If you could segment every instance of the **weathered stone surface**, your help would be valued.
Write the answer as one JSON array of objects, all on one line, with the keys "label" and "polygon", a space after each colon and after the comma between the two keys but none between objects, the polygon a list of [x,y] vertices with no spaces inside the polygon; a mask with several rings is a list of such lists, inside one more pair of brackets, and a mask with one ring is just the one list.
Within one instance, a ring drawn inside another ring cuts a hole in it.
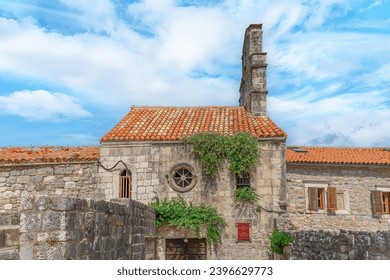
[{"label": "weathered stone surface", "polygon": [[317,231],[296,231],[290,232],[293,240],[293,244],[291,248],[291,252],[290,259],[297,259],[324,260],[373,260],[377,259],[386,260],[390,259],[390,231],[365,232],[359,231],[347,231],[343,230],[337,231],[327,231],[319,230]]},{"label": "weathered stone surface", "polygon": [[0,260],[18,260],[19,258],[19,253],[17,248],[11,248],[4,250],[0,250]]},{"label": "weathered stone surface", "polygon": [[[287,208],[292,227],[298,230],[342,230],[365,231],[390,230],[390,216],[377,217],[373,216],[371,197],[370,192],[380,186],[386,186],[390,191],[390,173],[388,167],[378,167],[374,168],[359,166],[360,167],[348,166],[315,166],[301,165],[297,166],[287,164],[287,190],[288,204]],[[330,212],[325,210],[314,212],[309,211],[308,204],[308,195],[307,186],[320,181],[326,189],[328,185],[336,188],[337,191],[343,193],[343,209],[339,209],[334,212]]]},{"label": "weathered stone surface", "polygon": [[[30,200],[46,202],[39,204],[35,203],[34,209],[28,209],[22,212],[21,219],[20,252],[20,259],[114,259],[141,259],[146,257],[146,253],[142,244],[146,242],[146,233],[155,233],[155,214],[153,209],[141,203],[129,203],[101,201],[93,201],[76,198],[68,198],[39,196]],[[133,230],[138,224],[142,224],[142,233],[137,233],[137,239],[132,238]],[[129,250],[129,240],[134,240],[132,245],[137,245],[139,249]],[[0,245],[10,239],[0,233]],[[139,218],[129,218],[134,212],[138,213]],[[41,204],[51,206],[40,208]],[[126,219],[133,222],[125,224]],[[142,222],[137,221],[142,218]]]},{"label": "weathered stone surface", "polygon": [[72,210],[75,209],[75,199],[73,198],[64,199],[63,197],[52,197],[51,200],[51,202],[49,206],[50,209],[58,211]]},{"label": "weathered stone surface", "polygon": [[59,163],[53,166],[38,165],[24,166],[18,166],[10,167],[0,166],[0,213],[4,212],[11,213],[17,213],[22,208],[27,206],[20,205],[23,197],[29,196],[34,193],[47,195],[64,196],[69,196],[99,199],[104,198],[97,188],[97,182],[96,178],[98,169],[95,163],[79,163],[75,164],[69,163],[65,164]]},{"label": "weathered stone surface", "polygon": [[[120,160],[126,163],[132,174],[131,179],[132,197],[136,202],[132,202],[138,210],[137,201],[149,205],[157,196],[161,199],[180,196],[194,204],[206,203],[214,207],[221,213],[228,225],[224,230],[222,243],[216,249],[210,250],[209,259],[256,259],[269,258],[269,244],[268,237],[273,232],[275,213],[264,211],[260,214],[255,207],[249,207],[235,206],[234,195],[236,180],[235,176],[229,171],[227,162],[223,163],[216,178],[205,175],[200,160],[194,156],[191,145],[179,143],[131,144],[127,145],[121,144],[117,146],[111,144],[106,147],[103,145],[102,149],[106,149],[104,155],[100,156],[105,167],[112,167]],[[260,153],[259,162],[252,174],[251,183],[261,197],[262,206],[272,211],[279,210],[279,200],[286,200],[286,194],[282,195],[284,163],[285,162],[284,153],[285,145],[283,141],[260,141],[259,145]],[[197,182],[191,190],[186,192],[177,192],[171,185],[168,179],[174,167],[184,163],[190,165],[196,178]],[[119,197],[119,177],[124,168],[123,164],[118,164],[117,168],[109,172],[99,168],[100,178],[111,176],[113,180],[105,180],[100,185],[106,193],[106,199],[115,199]],[[242,219],[248,219],[251,224],[251,234],[252,240],[248,244],[242,243],[237,243],[237,231],[236,224]],[[124,224],[132,223],[138,218],[137,228],[133,229],[134,233],[145,231],[142,220],[146,217],[135,211],[129,220],[125,219]],[[97,230],[103,235],[107,233],[116,234],[116,229],[102,227]],[[118,213],[116,209],[107,209],[107,214]],[[162,249],[159,258],[163,259],[165,254]]]}]

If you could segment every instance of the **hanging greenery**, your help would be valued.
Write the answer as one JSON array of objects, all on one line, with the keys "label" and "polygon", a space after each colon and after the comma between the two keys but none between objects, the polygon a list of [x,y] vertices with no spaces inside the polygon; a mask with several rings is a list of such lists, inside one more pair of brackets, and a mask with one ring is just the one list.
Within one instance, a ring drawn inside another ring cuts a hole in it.
[{"label": "hanging greenery", "polygon": [[244,132],[240,132],[233,135],[223,135],[209,132],[207,133],[202,133],[191,136],[184,139],[184,143],[193,144],[194,154],[200,157],[206,174],[214,177],[218,174],[218,169],[223,159],[227,158],[229,163],[229,170],[239,176],[246,172],[250,172],[253,167],[255,166],[259,151],[258,150],[257,139],[249,133]]},{"label": "hanging greenery", "polygon": [[236,188],[234,193],[234,197],[235,201],[240,202],[255,202],[259,200],[259,195],[255,192],[253,188],[249,187],[243,187],[239,188]]},{"label": "hanging greenery", "polygon": [[283,231],[281,231],[275,230],[272,234],[270,238],[271,244],[271,251],[278,254],[283,254],[283,249],[291,243],[292,243],[292,239],[290,235],[287,233]]},{"label": "hanging greenery", "polygon": [[206,224],[206,240],[207,244],[218,243],[221,241],[221,232],[226,224],[223,218],[217,213],[216,209],[202,204],[196,206],[191,203],[187,203],[182,197],[180,197],[169,200],[165,199],[161,201],[158,199],[150,205],[156,210],[156,226],[170,226],[168,225],[177,226],[195,232],[199,238],[202,225]]}]

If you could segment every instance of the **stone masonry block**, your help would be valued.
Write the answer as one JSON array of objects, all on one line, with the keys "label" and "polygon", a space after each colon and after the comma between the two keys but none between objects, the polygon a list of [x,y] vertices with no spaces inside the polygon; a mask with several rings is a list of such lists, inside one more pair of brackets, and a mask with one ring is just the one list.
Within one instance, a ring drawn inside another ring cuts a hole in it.
[{"label": "stone masonry block", "polygon": [[53,210],[63,211],[74,210],[75,208],[75,199],[73,198],[54,197],[53,197],[51,199],[51,204],[50,202],[49,208]]},{"label": "stone masonry block", "polygon": [[64,212],[48,211],[47,211],[42,214],[42,229],[48,231],[60,230],[64,229],[66,225],[65,214]]},{"label": "stone masonry block", "polygon": [[29,232],[38,231],[41,227],[41,213],[27,212],[21,214],[20,227],[20,231],[21,233],[25,233]]},{"label": "stone masonry block", "polygon": [[38,211],[43,211],[47,209],[48,203],[48,197],[46,196],[40,196],[36,198],[35,202],[35,206]]},{"label": "stone masonry block", "polygon": [[25,196],[27,197],[22,197],[21,202],[21,209],[24,210],[32,210],[34,205],[34,202],[32,197],[30,196]]}]

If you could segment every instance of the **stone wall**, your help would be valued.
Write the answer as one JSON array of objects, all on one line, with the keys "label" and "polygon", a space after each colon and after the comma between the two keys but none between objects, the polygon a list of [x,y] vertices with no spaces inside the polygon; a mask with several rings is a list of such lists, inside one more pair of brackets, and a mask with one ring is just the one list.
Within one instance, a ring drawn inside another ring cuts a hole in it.
[{"label": "stone wall", "polygon": [[35,194],[43,194],[55,196],[66,196],[90,198],[100,199],[104,198],[104,193],[99,193],[97,186],[97,177],[98,167],[96,162],[80,162],[76,163],[32,164],[24,165],[4,165],[0,166],[0,215],[16,213],[20,210],[20,202],[22,198]]},{"label": "stone wall", "polygon": [[[372,214],[371,191],[379,188],[383,188],[390,191],[390,168],[377,166],[335,166],[297,165],[287,164],[287,186],[288,208],[289,218],[291,225],[279,223],[279,227],[287,226],[298,231],[305,230],[334,230],[369,231],[375,232],[379,230],[384,231],[390,230],[390,215],[385,215],[377,216]],[[325,185],[329,184],[344,193],[344,199],[345,209],[333,211],[309,211],[308,206],[308,201],[307,184],[315,184],[317,181]]]},{"label": "stone wall", "polygon": [[[227,226],[222,236],[223,240],[221,245],[212,249],[207,256],[211,259],[269,259],[269,236],[273,231],[275,214],[271,211],[280,211],[279,202],[285,199],[284,185],[285,163],[285,145],[283,141],[259,141],[259,147],[261,152],[258,165],[252,173],[251,184],[260,196],[260,206],[269,211],[261,210],[258,205],[234,203],[235,176],[228,169],[226,161],[222,166],[217,177],[213,178],[204,174],[200,160],[194,157],[191,146],[180,142],[130,143],[102,143],[100,154],[102,164],[107,168],[111,168],[121,160],[125,163],[132,174],[132,199],[148,204],[158,195],[160,199],[181,196],[186,200],[196,204],[205,203],[214,207],[225,219]],[[192,189],[186,192],[178,192],[172,188],[169,179],[175,166],[186,164],[190,166],[196,178],[196,183]],[[100,168],[100,186],[104,191],[107,199],[119,197],[119,175],[126,167],[120,162],[111,172]],[[236,224],[240,222],[251,223],[251,242],[237,242],[237,229]]]},{"label": "stone wall", "polygon": [[327,231],[320,230],[316,231],[307,231],[291,232],[291,234],[293,241],[290,252],[290,259],[305,260],[390,260],[390,231],[379,231],[375,232],[359,231],[347,231],[343,230],[337,231]]},{"label": "stone wall", "polygon": [[20,221],[20,259],[96,259],[100,260],[117,259],[145,259],[147,250],[146,245],[146,236],[155,236],[155,214],[153,209],[141,203],[128,199],[113,201],[101,201],[86,199],[39,195],[34,197],[24,197],[22,203],[22,211]]},{"label": "stone wall", "polygon": [[14,260],[19,258],[18,246],[19,244],[19,231],[20,217],[20,213],[11,213],[7,214],[0,214],[0,260]]}]

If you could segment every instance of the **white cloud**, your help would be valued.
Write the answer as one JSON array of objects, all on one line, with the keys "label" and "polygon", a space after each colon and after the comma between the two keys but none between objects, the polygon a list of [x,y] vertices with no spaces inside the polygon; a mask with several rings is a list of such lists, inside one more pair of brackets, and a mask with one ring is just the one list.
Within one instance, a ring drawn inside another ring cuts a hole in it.
[{"label": "white cloud", "polygon": [[77,11],[80,13],[76,18],[79,22],[81,26],[88,30],[92,30],[98,32],[105,32],[110,33],[115,31],[116,27],[119,23],[113,2],[109,0],[85,0],[81,1],[77,0],[60,0],[60,2]]},{"label": "white cloud", "polygon": [[[69,18],[73,18],[85,33],[66,35],[40,27],[38,22],[30,17],[16,20],[0,18],[0,73],[5,73],[49,84],[53,83],[65,93],[69,91],[85,104],[125,108],[134,105],[236,105],[238,101],[239,80],[241,72],[240,57],[245,28],[251,23],[263,23],[264,51],[268,52],[267,59],[272,75],[268,75],[269,109],[273,118],[281,125],[288,123],[289,140],[297,144],[320,143],[359,145],[378,145],[388,132],[386,122],[389,101],[388,90],[390,67],[389,35],[385,32],[365,33],[354,30],[356,26],[363,29],[371,25],[359,18],[338,22],[337,27],[326,25],[333,19],[343,18],[353,6],[351,0],[294,0],[284,1],[262,0],[227,0],[217,5],[183,7],[176,0],[138,1],[129,5],[125,13],[118,16],[117,1],[102,0],[92,1],[60,0],[69,7]],[[372,25],[386,30],[389,22],[381,21]],[[379,5],[380,1],[374,1],[371,6]],[[88,113],[80,106],[78,111]],[[70,103],[78,106],[72,98]],[[51,97],[59,98],[50,92]]]},{"label": "white cloud", "polygon": [[303,95],[296,98],[274,97],[269,97],[269,109],[276,120],[286,120],[289,125],[285,129],[288,134],[288,141],[290,145],[315,145],[338,146],[376,146],[380,145],[384,146],[390,134],[390,111],[385,104],[390,101],[390,97],[386,91],[373,91],[369,92],[344,94],[317,100],[312,100],[309,93],[307,96]]},{"label": "white cloud", "polygon": [[51,93],[43,90],[31,91],[26,90],[14,92],[6,96],[0,96],[0,109],[8,114],[19,116],[31,121],[57,121],[76,118],[92,117],[91,113],[82,108],[82,106],[76,103],[73,97],[60,93]]},{"label": "white cloud", "polygon": [[375,0],[374,2],[365,9],[361,10],[364,11],[366,11],[371,9],[375,7],[382,6],[383,3],[382,2],[384,1],[380,0]]}]

